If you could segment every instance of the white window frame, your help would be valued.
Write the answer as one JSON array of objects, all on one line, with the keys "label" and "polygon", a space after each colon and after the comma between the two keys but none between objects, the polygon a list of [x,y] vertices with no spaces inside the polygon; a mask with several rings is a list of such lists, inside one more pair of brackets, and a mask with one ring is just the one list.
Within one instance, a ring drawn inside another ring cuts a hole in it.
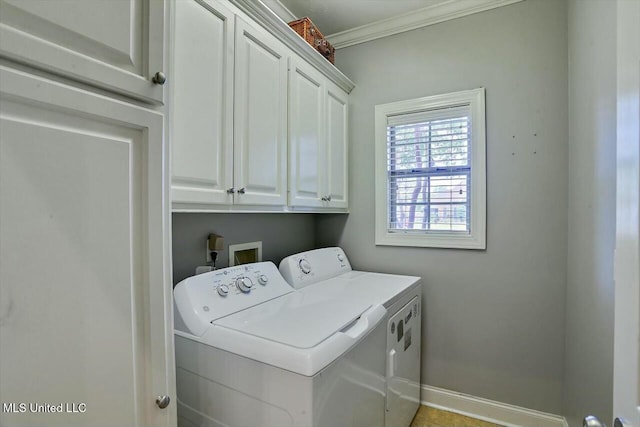
[{"label": "white window frame", "polygon": [[[486,249],[486,135],[485,112],[485,88],[476,89],[384,104],[375,106],[375,245],[471,249]],[[389,231],[389,212],[387,140],[388,117],[465,105],[470,106],[471,134],[471,175],[470,202],[471,208],[470,233],[422,230],[403,231],[399,230]]]}]

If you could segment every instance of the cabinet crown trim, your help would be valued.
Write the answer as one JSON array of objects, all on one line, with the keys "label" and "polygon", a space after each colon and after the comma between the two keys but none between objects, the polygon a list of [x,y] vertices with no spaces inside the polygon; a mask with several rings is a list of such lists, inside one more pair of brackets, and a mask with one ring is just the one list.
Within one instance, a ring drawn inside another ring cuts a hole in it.
[{"label": "cabinet crown trim", "polygon": [[356,85],[332,64],[329,62],[296,33],[277,15],[262,2],[253,0],[228,0],[236,7],[253,19],[304,59],[311,64],[329,79],[344,91],[350,93]]}]

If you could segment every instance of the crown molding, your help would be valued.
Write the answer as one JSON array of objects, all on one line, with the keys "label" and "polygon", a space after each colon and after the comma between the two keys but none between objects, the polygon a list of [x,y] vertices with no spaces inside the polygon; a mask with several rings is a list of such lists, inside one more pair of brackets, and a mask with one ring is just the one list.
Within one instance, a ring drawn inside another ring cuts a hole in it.
[{"label": "crown molding", "polygon": [[381,38],[469,15],[519,2],[524,0],[448,0],[441,3],[404,14],[396,16],[330,35],[326,37],[336,49],[343,48]]},{"label": "crown molding", "polygon": [[293,30],[274,12],[261,1],[251,0],[229,0],[229,2],[255,21],[260,24],[268,31],[299,55],[339,87],[347,93],[350,93],[355,86],[353,82],[332,64],[328,61]]},{"label": "crown molding", "polygon": [[299,18],[291,12],[280,0],[263,0],[264,3],[277,15],[285,22],[290,22]]}]

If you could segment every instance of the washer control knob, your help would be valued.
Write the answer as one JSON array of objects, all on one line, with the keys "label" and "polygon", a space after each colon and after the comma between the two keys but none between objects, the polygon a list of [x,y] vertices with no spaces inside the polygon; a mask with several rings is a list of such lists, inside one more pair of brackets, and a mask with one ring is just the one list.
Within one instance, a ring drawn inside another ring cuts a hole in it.
[{"label": "washer control knob", "polygon": [[253,283],[250,278],[246,277],[241,277],[237,279],[236,278],[235,284],[238,289],[244,293],[249,293],[253,287]]},{"label": "washer control knob", "polygon": [[337,256],[338,261],[342,262],[344,261],[344,257],[342,253],[338,253]]},{"label": "washer control knob", "polygon": [[299,267],[301,271],[305,274],[309,274],[311,271],[311,266],[309,262],[305,259],[301,259],[299,262]]},{"label": "washer control knob", "polygon": [[265,285],[267,284],[269,280],[267,276],[263,274],[258,276],[258,281],[261,285]]},{"label": "washer control knob", "polygon": [[228,295],[229,291],[229,289],[227,285],[222,284],[217,287],[217,291],[220,296],[225,297]]}]

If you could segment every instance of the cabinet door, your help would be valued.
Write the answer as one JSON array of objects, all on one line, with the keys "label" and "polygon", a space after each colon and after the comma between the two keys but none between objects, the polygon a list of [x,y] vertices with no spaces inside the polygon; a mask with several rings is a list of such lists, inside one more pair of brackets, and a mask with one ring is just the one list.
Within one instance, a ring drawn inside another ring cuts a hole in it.
[{"label": "cabinet door", "polygon": [[[175,400],[172,340],[171,293],[168,258],[169,240],[168,182],[163,175],[166,156],[163,140],[163,118],[160,114],[0,66],[0,260],[0,401],[15,404],[14,411],[0,411],[0,425],[99,426],[175,426],[175,403],[162,410],[155,403],[156,396],[166,395]],[[19,403],[61,404],[62,413],[35,412],[27,406],[21,414]]]},{"label": "cabinet door", "polygon": [[320,73],[304,62],[292,59],[290,74],[289,117],[289,167],[289,184],[290,188],[289,205],[305,207],[320,207],[324,204],[321,199],[324,195],[322,177],[325,160],[325,133],[326,126],[324,122],[325,111],[324,104],[324,78]]},{"label": "cabinet door", "polygon": [[115,1],[93,0],[0,0],[0,55],[103,88],[152,102],[163,102],[163,86],[152,84],[151,77],[158,71],[163,71],[164,0],[123,0]]},{"label": "cabinet door", "polygon": [[174,17],[175,21],[174,38],[173,78],[171,106],[173,120],[170,124],[172,136],[172,198],[174,203],[219,204],[231,204],[234,197],[227,191],[232,187],[233,145],[233,62],[234,14],[217,2],[188,0],[175,1]]},{"label": "cabinet door", "polygon": [[241,19],[236,17],[235,85],[234,112],[234,185],[238,191],[234,197],[234,204],[267,205],[286,205],[287,155],[287,84],[288,50],[284,45],[265,31],[250,25]]},{"label": "cabinet door", "polygon": [[326,199],[328,199],[327,206],[335,208],[348,208],[348,130],[347,126],[348,122],[348,97],[343,91],[334,85],[329,83],[327,93],[327,153],[326,157],[327,161],[326,169],[327,175],[326,179],[327,187]]}]

